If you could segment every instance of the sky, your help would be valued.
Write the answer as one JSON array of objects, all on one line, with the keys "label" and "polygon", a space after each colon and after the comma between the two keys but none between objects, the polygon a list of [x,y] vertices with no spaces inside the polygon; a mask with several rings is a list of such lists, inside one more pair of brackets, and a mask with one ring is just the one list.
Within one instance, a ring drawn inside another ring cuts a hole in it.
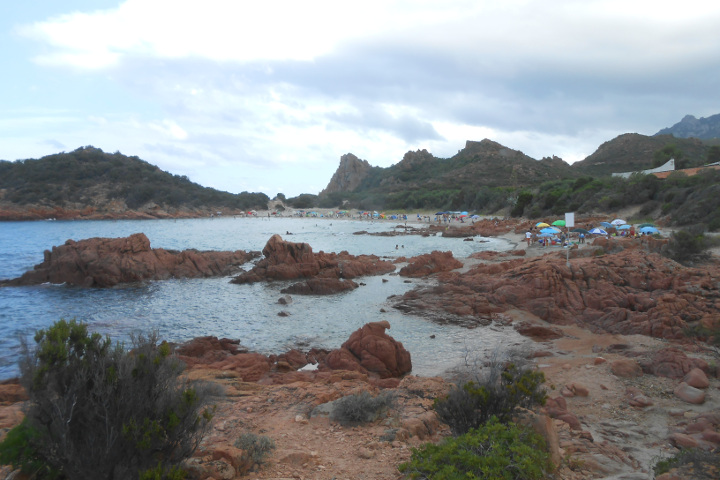
[{"label": "sky", "polygon": [[29,2],[1,2],[0,11],[0,160],[29,159],[91,145],[107,152],[136,156],[173,174],[184,175],[202,185],[236,193],[244,191],[293,196],[319,193],[329,182],[343,155],[350,152],[374,166],[387,167],[400,161],[406,151],[424,149],[441,158],[449,158],[464,147],[466,140],[490,139],[537,159],[555,154],[571,164],[592,154],[602,143],[628,131],[651,135],[691,114],[699,118],[720,113],[720,2],[703,1],[585,0],[469,0],[259,1],[231,0],[33,0]]}]

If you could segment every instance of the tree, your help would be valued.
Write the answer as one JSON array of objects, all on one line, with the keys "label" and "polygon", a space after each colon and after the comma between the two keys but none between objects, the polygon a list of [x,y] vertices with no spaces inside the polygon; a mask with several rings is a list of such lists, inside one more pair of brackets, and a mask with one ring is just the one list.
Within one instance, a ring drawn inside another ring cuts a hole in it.
[{"label": "tree", "polygon": [[[178,464],[196,449],[212,418],[212,409],[207,406],[210,395],[209,385],[190,382],[181,376],[183,365],[173,356],[167,343],[158,343],[158,335],[132,337],[133,349],[129,351],[96,333],[88,334],[86,324],[61,320],[46,330],[39,330],[35,336],[36,349],[32,351],[26,346],[21,361],[21,381],[30,396],[29,407],[20,432],[14,436],[16,448],[20,438],[24,444],[15,459],[9,459],[13,465],[38,478],[109,479],[139,478],[145,472],[151,471],[163,475],[178,471]],[[0,455],[8,461],[5,441],[0,447]]]}]

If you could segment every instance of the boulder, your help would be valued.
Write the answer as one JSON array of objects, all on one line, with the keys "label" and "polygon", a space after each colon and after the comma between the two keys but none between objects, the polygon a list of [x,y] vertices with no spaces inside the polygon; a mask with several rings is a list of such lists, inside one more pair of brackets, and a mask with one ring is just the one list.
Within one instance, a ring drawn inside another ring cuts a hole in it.
[{"label": "boulder", "polygon": [[43,262],[16,279],[1,282],[5,285],[31,285],[45,283],[64,284],[87,287],[110,287],[123,283],[174,278],[194,278],[230,275],[238,270],[241,266],[257,256],[257,252],[234,251],[236,252],[185,250],[181,252],[150,248],[150,241],[142,232],[124,238],[93,238],[77,241],[69,240],[64,244],[45,251]]},{"label": "boulder", "polygon": [[279,235],[275,234],[269,239],[262,252],[264,256],[250,271],[241,274],[232,279],[231,283],[241,284],[265,281],[303,279],[307,280],[282,291],[283,293],[324,294],[334,293],[358,287],[351,279],[367,275],[380,275],[394,271],[395,267],[391,262],[380,260],[378,256],[370,255],[354,256],[345,251],[338,253],[314,252],[309,244],[284,241]]},{"label": "boulder", "polygon": [[683,379],[683,382],[693,387],[700,389],[707,389],[709,386],[709,381],[707,376],[704,371],[699,368],[694,368],[688,372]]},{"label": "boulder", "polygon": [[463,267],[463,263],[454,258],[452,252],[446,252],[434,251],[429,254],[424,254],[411,258],[408,265],[399,270],[399,275],[409,277],[424,277],[436,273],[449,271]]},{"label": "boulder", "polygon": [[632,378],[639,377],[643,375],[643,371],[639,364],[635,360],[629,359],[619,359],[611,362],[611,372],[615,375],[619,377],[626,378]]},{"label": "boulder", "polygon": [[706,395],[704,391],[694,387],[682,382],[675,388],[674,392],[675,396],[688,403],[695,404],[700,404],[704,403]]},{"label": "boulder", "polygon": [[410,353],[403,347],[402,343],[398,342],[384,332],[391,327],[387,321],[369,323],[353,333],[347,341],[339,349],[331,351],[325,359],[327,367],[336,370],[349,370],[376,375],[381,378],[398,377],[410,372],[412,368]]}]

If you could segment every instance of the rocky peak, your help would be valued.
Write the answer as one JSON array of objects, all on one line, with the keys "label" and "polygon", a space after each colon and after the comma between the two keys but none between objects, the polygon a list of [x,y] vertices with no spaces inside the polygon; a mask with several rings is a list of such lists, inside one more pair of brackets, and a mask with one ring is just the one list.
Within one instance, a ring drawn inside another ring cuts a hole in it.
[{"label": "rocky peak", "polygon": [[327,186],[320,194],[320,195],[338,192],[347,192],[355,190],[366,176],[372,167],[366,160],[362,160],[350,153],[341,156],[340,163],[338,168]]},{"label": "rocky peak", "polygon": [[402,160],[398,163],[398,167],[404,170],[408,170],[433,159],[434,157],[425,149],[414,151],[408,151],[404,156]]},{"label": "rocky peak", "polygon": [[686,115],[682,120],[671,127],[660,130],[655,136],[669,134],[681,138],[689,138],[693,137],[703,139],[720,138],[720,114],[716,114],[708,117],[699,119],[692,115]]}]

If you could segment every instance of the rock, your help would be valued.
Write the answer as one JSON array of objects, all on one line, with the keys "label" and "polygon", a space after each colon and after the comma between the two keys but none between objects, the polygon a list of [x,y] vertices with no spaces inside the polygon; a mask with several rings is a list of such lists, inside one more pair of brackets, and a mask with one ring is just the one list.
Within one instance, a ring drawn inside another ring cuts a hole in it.
[{"label": "rock", "polygon": [[284,293],[323,294],[334,293],[359,286],[350,280],[357,277],[367,275],[380,275],[394,271],[395,267],[391,262],[380,260],[378,256],[370,255],[353,256],[344,251],[340,253],[314,253],[309,244],[284,241],[279,235],[275,234],[268,241],[262,251],[264,257],[251,270],[233,278],[230,283],[242,284],[263,281],[305,279],[305,281],[283,290]]},{"label": "rock", "polygon": [[207,363],[216,362],[243,351],[239,347],[239,341],[225,338],[219,339],[213,336],[207,336],[205,337],[197,337],[175,348],[175,352],[184,362],[190,366],[199,363]]},{"label": "rock", "polygon": [[51,251],[45,251],[43,262],[16,279],[2,282],[6,285],[31,285],[45,283],[64,284],[87,287],[111,287],[117,284],[150,280],[163,280],[171,278],[193,278],[229,275],[253,258],[258,256],[257,252],[217,252],[190,250],[179,252],[162,249],[151,249],[149,240],[144,234],[138,233],[124,238],[93,238],[77,241],[69,240],[63,245],[53,247]]},{"label": "rock", "polygon": [[288,305],[292,303],[292,297],[289,295],[284,295],[284,296],[279,298],[278,301],[278,303],[284,305]]},{"label": "rock", "polygon": [[462,263],[454,258],[451,252],[446,252],[434,251],[429,254],[420,255],[409,259],[409,264],[401,269],[398,273],[402,276],[411,277],[422,277],[441,272],[445,272],[462,267]]},{"label": "rock", "polygon": [[345,192],[354,191],[371,170],[372,166],[366,160],[362,160],[350,153],[341,156],[338,168],[331,178],[326,188],[319,194],[321,195],[338,192]]},{"label": "rock", "polygon": [[24,388],[19,383],[19,379],[15,378],[0,382],[0,405],[9,405],[28,400],[27,394]]},{"label": "rock", "polygon": [[628,404],[635,407],[645,408],[646,407],[651,406],[655,403],[648,397],[639,389],[635,387],[628,387],[626,390],[626,397],[628,400]]},{"label": "rock", "polygon": [[717,317],[717,307],[713,301],[707,301],[703,292],[714,291],[713,274],[718,269],[713,267],[706,270],[686,268],[667,258],[647,250],[638,242],[638,248],[621,250],[617,253],[600,257],[574,257],[568,266],[564,255],[549,254],[531,258],[479,264],[464,272],[445,272],[437,284],[420,286],[404,294],[394,305],[404,311],[423,313],[438,311],[463,316],[482,316],[517,309],[528,312],[547,322],[561,325],[578,324],[594,331],[621,334],[639,334],[668,339],[684,339],[688,325],[703,319]]},{"label": "rock", "polygon": [[514,325],[515,330],[519,333],[532,339],[541,342],[561,338],[565,335],[557,328],[538,325],[534,325],[527,322],[520,322]]},{"label": "rock", "polygon": [[403,347],[402,343],[398,342],[384,332],[391,327],[387,321],[369,323],[353,333],[340,349],[334,350],[327,355],[325,362],[329,368],[356,371],[375,374],[381,378],[398,377],[410,372],[412,368],[410,353]]},{"label": "rock", "polygon": [[709,366],[705,360],[687,357],[684,352],[675,347],[668,347],[653,353],[650,357],[640,360],[641,366],[646,373],[672,378],[681,379],[692,370],[697,368],[705,372],[709,371]]},{"label": "rock", "polygon": [[683,382],[693,387],[700,389],[705,389],[709,387],[709,381],[707,375],[700,368],[694,368],[688,372],[683,379]]},{"label": "rock", "polygon": [[643,371],[639,364],[635,360],[629,359],[619,359],[612,362],[611,365],[611,372],[615,375],[619,377],[626,378],[635,378],[643,375]]},{"label": "rock", "polygon": [[688,403],[695,404],[700,404],[704,403],[706,395],[704,391],[691,386],[683,382],[675,388],[674,392],[675,396]]},{"label": "rock", "polygon": [[698,440],[693,437],[692,436],[680,433],[674,433],[669,436],[669,440],[675,447],[680,448],[697,448],[699,444]]},{"label": "rock", "polygon": [[355,289],[359,286],[356,282],[350,280],[331,278],[311,278],[303,282],[297,283],[281,290],[282,293],[290,293],[304,295],[329,295]]}]

